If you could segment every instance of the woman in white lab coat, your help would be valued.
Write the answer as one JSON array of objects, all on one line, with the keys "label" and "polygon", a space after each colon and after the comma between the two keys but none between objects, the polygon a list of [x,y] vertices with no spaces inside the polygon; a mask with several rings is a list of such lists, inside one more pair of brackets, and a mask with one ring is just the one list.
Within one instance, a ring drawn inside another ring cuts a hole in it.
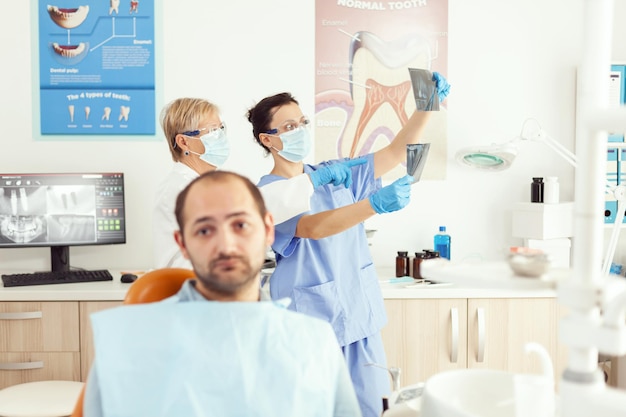
[{"label": "woman in white lab coat", "polygon": [[[218,107],[205,99],[195,98],[180,98],[171,102],[162,109],[160,120],[174,164],[171,170],[158,187],[154,204],[153,227],[155,268],[176,267],[192,269],[190,262],[183,258],[174,239],[174,231],[178,228],[174,213],[175,202],[180,191],[195,178],[203,173],[218,169],[229,156],[230,148],[225,125],[221,119]],[[351,169],[340,165],[322,172],[300,175],[286,181],[279,181],[261,188],[268,210],[273,214],[275,223],[278,224],[310,209],[310,198],[313,193],[314,188],[331,183],[348,185],[351,181]]]}]

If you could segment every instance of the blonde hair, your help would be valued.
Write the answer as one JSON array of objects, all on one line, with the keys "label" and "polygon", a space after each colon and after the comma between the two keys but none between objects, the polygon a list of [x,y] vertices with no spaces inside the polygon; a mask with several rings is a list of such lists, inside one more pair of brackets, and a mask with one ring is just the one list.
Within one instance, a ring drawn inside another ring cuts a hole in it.
[{"label": "blonde hair", "polygon": [[164,107],[160,116],[160,123],[169,147],[172,158],[175,162],[179,161],[183,151],[176,144],[176,136],[184,132],[197,129],[202,119],[209,115],[219,113],[219,108],[214,104],[204,99],[194,98],[180,98],[171,102]]}]

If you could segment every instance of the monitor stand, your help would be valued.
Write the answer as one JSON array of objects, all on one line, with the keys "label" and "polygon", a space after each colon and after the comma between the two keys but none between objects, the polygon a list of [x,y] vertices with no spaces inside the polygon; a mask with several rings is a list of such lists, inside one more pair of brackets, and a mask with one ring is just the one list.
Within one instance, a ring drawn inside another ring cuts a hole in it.
[{"label": "monitor stand", "polygon": [[69,250],[69,246],[50,246],[51,254],[51,269],[54,273],[54,271],[70,271]]}]

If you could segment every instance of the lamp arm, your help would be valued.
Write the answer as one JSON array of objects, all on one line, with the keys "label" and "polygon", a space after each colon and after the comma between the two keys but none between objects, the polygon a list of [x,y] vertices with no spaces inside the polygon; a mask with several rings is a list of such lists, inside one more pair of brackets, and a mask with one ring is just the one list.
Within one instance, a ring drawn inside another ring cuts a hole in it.
[{"label": "lamp arm", "polygon": [[542,141],[554,151],[558,154],[575,168],[577,167],[577,158],[575,154],[565,147],[560,143],[548,135],[545,131],[541,130],[537,135],[537,139]]}]

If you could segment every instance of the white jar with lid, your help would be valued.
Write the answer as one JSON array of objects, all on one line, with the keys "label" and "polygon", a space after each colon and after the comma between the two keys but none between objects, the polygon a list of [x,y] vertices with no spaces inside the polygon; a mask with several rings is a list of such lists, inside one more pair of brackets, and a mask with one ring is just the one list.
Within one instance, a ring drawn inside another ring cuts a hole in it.
[{"label": "white jar with lid", "polygon": [[546,204],[555,204],[559,203],[559,188],[558,177],[552,176],[545,178],[544,189],[544,197],[543,202]]}]

